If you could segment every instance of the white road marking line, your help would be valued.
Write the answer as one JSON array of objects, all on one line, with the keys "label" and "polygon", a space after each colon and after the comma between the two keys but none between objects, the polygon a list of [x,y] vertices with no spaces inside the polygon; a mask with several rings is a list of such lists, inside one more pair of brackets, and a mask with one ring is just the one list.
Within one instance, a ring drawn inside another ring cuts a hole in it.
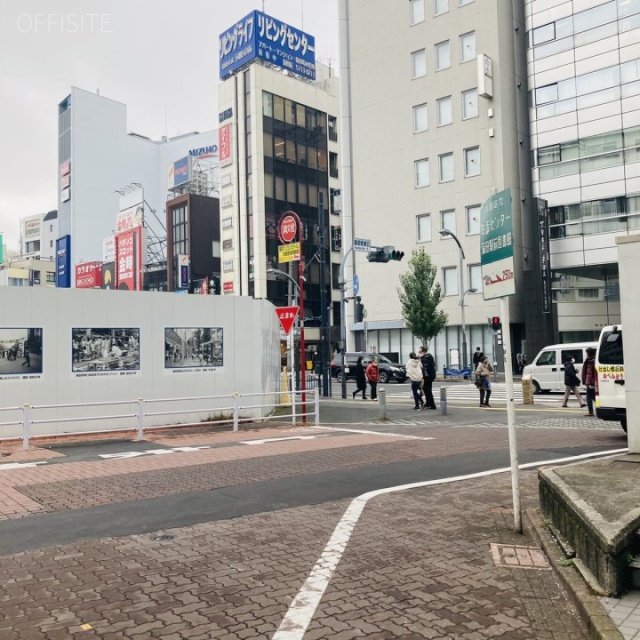
[{"label": "white road marking line", "polygon": [[257,445],[266,444],[274,442],[294,440],[306,440],[315,439],[317,436],[290,436],[286,437],[277,437],[265,439],[245,441],[241,441],[240,444],[251,445]]},{"label": "white road marking line", "polygon": [[39,465],[43,465],[47,464],[47,461],[39,461],[41,462],[14,463],[10,463],[0,464],[0,471],[5,470],[9,470],[21,468],[25,468],[34,467]]},{"label": "white road marking line", "polygon": [[[369,500],[380,495],[416,488],[446,484],[510,472],[510,467],[449,478],[408,484],[372,491],[357,497],[352,501],[337,525],[323,552],[300,590],[293,600],[282,622],[271,640],[302,640],[318,606],[364,509]],[[534,468],[539,466],[569,462],[595,457],[602,457],[624,453],[628,449],[619,449],[605,452],[594,453],[520,465],[520,469]]]},{"label": "white road marking line", "polygon": [[[392,437],[416,440],[433,440],[434,438],[395,433],[380,432],[371,430],[355,429],[335,427],[321,426],[317,429],[322,429],[332,431],[348,432],[353,433],[388,437]],[[380,426],[386,426],[385,424]]]}]

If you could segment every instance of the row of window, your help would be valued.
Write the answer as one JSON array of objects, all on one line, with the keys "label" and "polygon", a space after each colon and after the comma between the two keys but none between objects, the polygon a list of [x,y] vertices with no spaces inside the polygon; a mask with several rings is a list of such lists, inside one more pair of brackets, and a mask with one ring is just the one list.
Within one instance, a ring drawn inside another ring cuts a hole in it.
[{"label": "row of window", "polygon": [[[546,117],[604,103],[614,99],[615,94],[607,90],[618,89],[622,85],[640,82],[640,66],[637,60],[628,62],[568,78],[564,80],[539,87],[530,92],[531,106],[538,107],[537,117]],[[559,102],[563,104],[545,111],[540,109],[541,106]],[[631,95],[637,95],[639,89],[635,86]]]},{"label": "row of window", "polygon": [[[425,21],[425,0],[409,0],[409,17],[411,26],[421,23]],[[450,0],[428,0],[433,2],[433,12],[434,16],[445,14],[450,11]],[[457,5],[460,7],[470,4],[475,0],[457,0]]]},{"label": "row of window", "polygon": [[636,0],[613,0],[589,9],[538,27],[528,32],[528,48],[534,48],[534,59],[539,59],[601,40],[638,27],[640,23],[640,2]]},{"label": "row of window", "polygon": [[[445,296],[456,296],[460,295],[459,286],[459,282],[458,267],[453,266],[451,267],[441,267],[442,277],[442,288]],[[482,292],[482,287],[481,264],[467,265],[467,279],[465,285],[470,289],[474,289],[478,292]]]},{"label": "row of window", "polygon": [[[478,204],[465,207],[466,235],[480,235],[480,215],[481,205]],[[420,243],[432,241],[432,221],[430,213],[421,214],[416,217],[417,229],[417,242]],[[440,229],[447,229],[451,230],[456,229],[456,216],[455,209],[440,211]]]},{"label": "row of window", "polygon": [[558,238],[628,230],[640,228],[640,195],[633,195],[558,206],[549,208],[550,238]]},{"label": "row of window", "polygon": [[[461,92],[461,105],[462,119],[465,120],[478,117],[479,113],[478,102],[478,93],[476,88]],[[436,100],[436,109],[437,127],[445,126],[453,123],[453,96],[446,96]],[[415,134],[428,130],[428,106],[426,102],[413,107],[413,130]]]},{"label": "row of window", "polygon": [[[480,152],[480,148],[476,146],[463,150],[464,162],[464,178],[477,176],[481,174]],[[454,162],[454,155],[452,151],[438,156],[439,183],[452,181],[455,179]],[[428,157],[414,161],[414,171],[415,187],[419,188],[430,186],[430,162]]]},{"label": "row of window", "polygon": [[[469,62],[476,59],[476,35],[474,31],[459,35],[459,54],[461,63]],[[451,66],[451,48],[450,41],[446,40],[435,45],[435,71],[441,71]],[[411,60],[412,78],[415,79],[427,75],[427,57],[426,48],[422,48],[411,53]]]},{"label": "row of window", "polygon": [[580,139],[539,148],[534,155],[535,166],[539,166],[539,179],[548,179],[633,163],[640,162],[640,127],[633,127],[622,131],[610,132]]}]

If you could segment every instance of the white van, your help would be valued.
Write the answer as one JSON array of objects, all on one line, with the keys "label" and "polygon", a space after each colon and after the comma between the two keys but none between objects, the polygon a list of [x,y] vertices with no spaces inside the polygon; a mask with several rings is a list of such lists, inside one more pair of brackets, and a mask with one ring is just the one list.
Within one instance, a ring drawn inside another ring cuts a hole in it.
[{"label": "white van", "polygon": [[623,351],[622,324],[607,326],[602,329],[597,349],[595,362],[597,375],[595,412],[597,417],[602,420],[619,421],[625,433],[627,429],[625,381]]},{"label": "white van", "polygon": [[573,356],[575,365],[579,378],[583,363],[586,358],[586,348],[597,348],[598,342],[584,342],[582,343],[575,343],[551,345],[543,348],[534,359],[531,364],[526,365],[523,370],[523,375],[531,375],[535,393],[547,393],[553,391],[564,391],[565,387],[564,380],[564,364],[569,356]]}]

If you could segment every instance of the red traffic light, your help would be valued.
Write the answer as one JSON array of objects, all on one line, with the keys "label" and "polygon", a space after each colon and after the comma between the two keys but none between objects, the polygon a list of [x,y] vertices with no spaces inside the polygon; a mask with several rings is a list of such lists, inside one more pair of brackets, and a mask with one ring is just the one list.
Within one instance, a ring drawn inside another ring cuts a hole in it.
[{"label": "red traffic light", "polygon": [[491,323],[492,329],[496,331],[501,329],[501,324],[500,317],[494,315],[491,319]]}]

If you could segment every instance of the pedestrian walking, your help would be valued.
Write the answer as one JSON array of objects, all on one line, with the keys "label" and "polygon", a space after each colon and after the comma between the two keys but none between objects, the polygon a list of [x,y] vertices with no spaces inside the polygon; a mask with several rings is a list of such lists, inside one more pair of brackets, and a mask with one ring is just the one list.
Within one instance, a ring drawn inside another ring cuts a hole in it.
[{"label": "pedestrian walking", "polygon": [[423,376],[422,365],[415,352],[410,352],[409,360],[406,365],[406,371],[408,376],[411,381],[411,388],[414,401],[414,406],[413,410],[418,410],[421,408],[420,389],[423,382]]},{"label": "pedestrian walking", "polygon": [[478,387],[480,395],[480,407],[490,407],[489,400],[491,393],[491,384],[490,377],[493,372],[493,368],[487,357],[484,354],[476,369],[476,386]]},{"label": "pedestrian walking", "polygon": [[377,358],[373,357],[371,361],[366,368],[365,372],[366,378],[369,383],[370,387],[370,394],[371,400],[376,401],[377,399],[377,384],[379,381],[379,373],[378,369]]},{"label": "pedestrian walking", "polygon": [[474,370],[474,372],[478,365],[481,361],[484,355],[479,345],[473,355],[473,359],[472,359]]},{"label": "pedestrian walking", "polygon": [[578,401],[581,408],[588,406],[583,400],[578,388],[581,382],[577,375],[576,369],[574,365],[574,359],[572,356],[568,356],[564,364],[564,378],[565,390],[563,400],[562,407],[567,408],[570,395],[572,392]]},{"label": "pedestrian walking", "polygon": [[366,394],[366,379],[365,368],[363,364],[363,357],[359,356],[356,363],[355,368],[356,389],[352,395],[354,400],[358,392],[362,392],[362,396],[365,401],[367,399]]},{"label": "pedestrian walking", "polygon": [[421,346],[419,349],[418,356],[421,362],[423,377],[423,383],[422,387],[425,397],[423,409],[430,409],[435,410],[436,408],[432,387],[436,376],[436,365],[433,355],[429,353],[425,347]]},{"label": "pedestrian walking", "polygon": [[596,349],[593,347],[588,347],[586,350],[587,357],[583,365],[581,377],[581,381],[586,388],[586,400],[589,413],[584,416],[594,416],[595,386],[595,381],[596,377],[595,373],[595,361]]}]

